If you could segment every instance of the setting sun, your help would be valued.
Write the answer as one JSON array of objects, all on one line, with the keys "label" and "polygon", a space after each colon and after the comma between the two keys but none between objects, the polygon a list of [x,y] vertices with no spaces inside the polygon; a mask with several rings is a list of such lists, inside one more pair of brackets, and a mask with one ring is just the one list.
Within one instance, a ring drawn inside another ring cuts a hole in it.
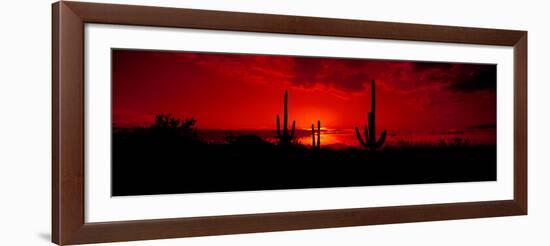
[{"label": "setting sun", "polygon": [[[113,194],[119,195],[300,188],[354,186],[411,183],[495,180],[496,154],[496,65],[424,62],[222,53],[114,50],[112,55]],[[157,176],[152,190],[142,185],[150,175]],[[441,169],[442,164],[457,172],[452,175]],[[421,163],[420,169],[409,163]]]}]

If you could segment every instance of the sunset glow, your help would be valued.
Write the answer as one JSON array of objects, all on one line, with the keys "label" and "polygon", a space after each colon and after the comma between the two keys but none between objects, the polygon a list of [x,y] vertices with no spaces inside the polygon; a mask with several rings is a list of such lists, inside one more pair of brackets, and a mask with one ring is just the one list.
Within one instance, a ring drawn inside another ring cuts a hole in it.
[{"label": "sunset glow", "polygon": [[112,55],[112,196],[291,189],[461,182],[495,181],[497,164],[496,121],[496,65],[422,62],[268,55],[124,50],[114,49]]},{"label": "sunset glow", "polygon": [[152,125],[155,114],[169,112],[181,118],[196,118],[198,131],[211,129],[262,131],[273,131],[275,127],[275,116],[283,113],[283,91],[288,90],[289,123],[296,119],[296,128],[301,129],[304,145],[311,145],[311,124],[321,121],[321,141],[323,145],[357,145],[353,128],[362,128],[367,122],[367,114],[370,109],[370,82],[376,79],[376,127],[378,134],[385,128],[388,132],[388,143],[401,141],[434,142],[442,138],[460,137],[483,143],[494,143],[496,139],[496,65],[490,65],[399,61],[259,55],[244,55],[212,53],[123,50],[112,50],[112,115],[113,127],[120,128]]}]

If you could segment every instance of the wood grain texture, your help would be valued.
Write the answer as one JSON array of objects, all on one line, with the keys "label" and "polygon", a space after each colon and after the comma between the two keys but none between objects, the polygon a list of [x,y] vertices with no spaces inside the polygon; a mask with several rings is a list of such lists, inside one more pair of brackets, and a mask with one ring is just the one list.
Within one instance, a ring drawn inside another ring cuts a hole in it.
[{"label": "wood grain texture", "polygon": [[59,44],[59,3],[52,4],[52,48],[52,75],[52,99],[51,103],[52,109],[52,123],[51,121],[52,141],[52,168],[51,172],[52,198],[51,211],[52,215],[51,219],[52,237],[52,242],[59,242],[59,210],[60,206],[59,199],[59,160],[59,95]]},{"label": "wood grain texture", "polygon": [[527,53],[527,32],[522,36],[514,46],[514,199],[527,215],[528,203],[527,195],[528,193],[528,184],[527,179],[528,175],[527,162],[528,145],[527,140],[528,133],[527,120],[528,111],[527,96]]},{"label": "wood grain texture", "polygon": [[323,228],[357,226],[442,220],[518,215],[522,214],[521,210],[514,201],[494,201],[490,202],[483,202],[427,205],[367,208],[296,212],[240,215],[205,217],[151,220],[103,223],[90,223],[85,225],[80,232],[74,243],[139,240],[184,237],[263,232],[290,230],[298,230],[316,228]]},{"label": "wood grain texture", "polygon": [[382,39],[401,40],[443,42],[484,44],[491,45],[504,45],[513,46],[518,39],[522,36],[523,32],[507,30],[430,25],[372,21],[311,17],[263,14],[204,10],[183,9],[175,8],[105,4],[94,4],[75,2],[64,2],[86,22],[93,23],[170,27],[257,32],[332,36]]},{"label": "wood grain texture", "polygon": [[55,144],[52,163],[54,168],[52,178],[54,183],[52,193],[55,199],[53,203],[53,221],[56,227],[52,229],[53,238],[57,244],[66,244],[73,241],[73,237],[78,234],[84,223],[84,87],[83,30],[84,26],[80,17],[62,3],[54,6],[55,21],[54,28],[56,42],[53,57],[54,62],[53,67],[54,104],[56,108],[53,112],[53,125],[54,129],[52,138]]},{"label": "wood grain texture", "polygon": [[[527,32],[521,31],[427,25],[291,16],[227,12],[138,6],[70,2],[63,1],[52,5],[52,240],[59,245],[214,235],[367,225],[519,215],[527,214]],[[95,223],[85,223],[84,216],[84,23],[95,23],[220,30],[330,36],[398,40],[442,42],[509,46],[514,47],[514,200],[442,204],[345,209],[313,211],[166,219]]]}]

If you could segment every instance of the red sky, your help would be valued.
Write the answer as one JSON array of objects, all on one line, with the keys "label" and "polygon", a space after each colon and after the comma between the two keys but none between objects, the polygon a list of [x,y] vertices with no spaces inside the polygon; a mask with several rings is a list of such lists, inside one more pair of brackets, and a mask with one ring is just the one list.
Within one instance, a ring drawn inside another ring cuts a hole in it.
[{"label": "red sky", "polygon": [[289,91],[289,119],[295,119],[299,128],[308,128],[319,119],[324,127],[334,129],[351,128],[364,125],[367,121],[367,114],[370,109],[370,81],[376,79],[377,118],[377,130],[387,129],[391,132],[436,132],[461,131],[477,128],[494,128],[496,121],[496,65],[417,62],[378,60],[235,54],[122,50],[112,50],[112,79],[113,127],[145,126],[152,123],[154,114],[170,112],[179,117],[193,117],[198,120],[197,127],[201,129],[274,129],[276,113],[283,114],[283,97],[285,89]]}]

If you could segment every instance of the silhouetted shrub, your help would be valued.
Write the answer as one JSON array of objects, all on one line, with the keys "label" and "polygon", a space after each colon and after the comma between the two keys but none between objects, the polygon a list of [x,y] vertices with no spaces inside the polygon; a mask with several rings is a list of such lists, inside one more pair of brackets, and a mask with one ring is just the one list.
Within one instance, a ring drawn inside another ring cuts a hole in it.
[{"label": "silhouetted shrub", "polygon": [[166,114],[159,114],[155,116],[155,122],[151,125],[150,129],[153,130],[154,134],[160,135],[164,137],[168,136],[177,137],[184,137],[190,139],[197,139],[198,137],[195,127],[197,120],[193,118],[188,118],[182,119],[176,118],[170,113]]}]

